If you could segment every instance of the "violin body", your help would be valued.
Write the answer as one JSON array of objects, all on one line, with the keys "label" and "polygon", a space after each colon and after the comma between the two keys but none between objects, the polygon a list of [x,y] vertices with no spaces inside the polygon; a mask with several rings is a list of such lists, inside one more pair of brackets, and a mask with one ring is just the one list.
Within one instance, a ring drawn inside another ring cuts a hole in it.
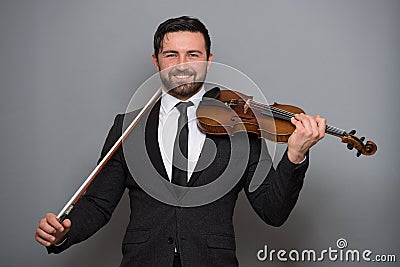
[{"label": "violin body", "polygon": [[[286,143],[288,139],[295,129],[294,125],[286,121],[279,119],[275,119],[272,115],[268,116],[268,111],[246,108],[245,106],[248,100],[253,98],[234,91],[226,90],[222,90],[219,98],[215,99],[211,98],[203,101],[197,110],[198,126],[203,133],[222,135],[233,135],[239,132],[249,132],[257,135],[261,138],[280,143]],[[275,103],[271,106],[294,113],[305,113],[302,109],[294,106]]]},{"label": "violin body", "polygon": [[[216,87],[206,93],[197,110],[198,127],[204,133],[218,135],[233,135],[240,132],[244,132],[257,134],[259,138],[263,138],[278,143],[287,143],[289,138],[295,129],[291,121],[295,114],[305,113],[301,108],[294,106],[275,103],[271,105],[267,105],[254,101],[252,97],[235,91],[227,90],[221,90]],[[348,148],[357,150],[357,156],[363,155],[371,155],[376,152],[377,146],[372,141],[368,141],[364,144],[364,137],[360,138],[354,136],[355,130],[348,133],[338,128],[327,125],[326,129],[326,133],[336,136],[341,138],[343,143],[347,143]]]}]

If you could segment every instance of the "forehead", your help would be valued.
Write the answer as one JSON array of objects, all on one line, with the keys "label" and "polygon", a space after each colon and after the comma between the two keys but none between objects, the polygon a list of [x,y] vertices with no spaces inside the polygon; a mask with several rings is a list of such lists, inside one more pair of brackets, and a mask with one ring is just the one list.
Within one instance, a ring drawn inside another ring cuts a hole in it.
[{"label": "forehead", "polygon": [[167,33],[164,37],[162,44],[162,51],[159,52],[170,50],[181,51],[197,50],[204,51],[206,50],[205,45],[205,41],[202,33],[196,32],[181,31],[179,32],[175,32]]}]

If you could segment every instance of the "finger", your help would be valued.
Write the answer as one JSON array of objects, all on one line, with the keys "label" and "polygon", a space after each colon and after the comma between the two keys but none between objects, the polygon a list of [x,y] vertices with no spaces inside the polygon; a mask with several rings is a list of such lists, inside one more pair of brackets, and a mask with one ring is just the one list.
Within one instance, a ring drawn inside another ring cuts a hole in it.
[{"label": "finger", "polygon": [[47,233],[41,229],[39,228],[37,228],[36,231],[36,236],[43,240],[43,241],[51,243],[55,241],[55,237],[52,235]]},{"label": "finger", "polygon": [[40,220],[39,224],[39,228],[48,233],[49,234],[54,234],[56,233],[56,229],[49,224],[48,223],[46,218],[44,218]]},{"label": "finger", "polygon": [[55,214],[51,213],[48,213],[46,216],[47,221],[50,225],[56,229],[61,232],[64,231],[64,227],[63,226],[56,217]]},{"label": "finger", "polygon": [[63,225],[65,229],[69,229],[71,226],[71,221],[69,219],[65,219],[62,223],[62,225]]},{"label": "finger", "polygon": [[298,114],[297,118],[301,123],[304,129],[308,132],[308,131],[312,131],[312,126],[310,120],[310,116],[309,116],[305,114],[301,113],[302,114]]},{"label": "finger", "polygon": [[295,114],[295,117],[292,117],[291,120],[292,124],[295,125],[296,129],[304,128],[303,127],[303,126],[300,120],[299,116],[300,116],[299,114]]},{"label": "finger", "polygon": [[320,116],[319,115],[315,116],[312,116],[305,114],[302,121],[309,132],[308,133],[314,138],[318,138],[318,139],[322,138],[325,132],[325,125],[319,125],[318,121],[320,120]]},{"label": "finger", "polygon": [[39,236],[36,234],[35,236],[35,240],[42,245],[47,247],[51,245],[52,245],[52,243],[43,239]]},{"label": "finger", "polygon": [[315,117],[310,116],[306,117],[308,118],[309,123],[311,127],[310,129],[312,136],[312,137],[317,138],[319,138],[320,133],[319,131],[318,124]]},{"label": "finger", "polygon": [[318,130],[320,134],[320,138],[323,138],[325,134],[326,128],[326,119],[321,117],[318,114],[316,117],[316,121],[318,125]]}]

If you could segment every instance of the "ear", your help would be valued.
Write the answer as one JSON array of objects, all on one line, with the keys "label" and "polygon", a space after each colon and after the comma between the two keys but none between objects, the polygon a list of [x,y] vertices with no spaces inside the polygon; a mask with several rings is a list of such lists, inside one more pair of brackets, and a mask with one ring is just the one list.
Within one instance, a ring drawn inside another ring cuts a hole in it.
[{"label": "ear", "polygon": [[160,71],[160,69],[157,57],[155,54],[152,54],[152,59],[154,66],[157,71]]},{"label": "ear", "polygon": [[212,62],[214,57],[213,53],[210,53],[208,60],[207,67],[207,71],[210,69],[211,65]]}]

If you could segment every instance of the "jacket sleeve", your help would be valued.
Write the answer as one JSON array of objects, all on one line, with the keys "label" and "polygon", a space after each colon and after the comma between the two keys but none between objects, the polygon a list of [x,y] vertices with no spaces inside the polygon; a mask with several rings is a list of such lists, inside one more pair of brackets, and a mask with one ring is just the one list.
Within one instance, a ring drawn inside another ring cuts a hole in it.
[{"label": "jacket sleeve", "polygon": [[299,164],[292,163],[288,158],[286,150],[276,168],[274,167],[266,145],[263,140],[259,140],[251,142],[251,154],[245,180],[245,185],[244,190],[249,201],[255,211],[263,221],[272,226],[280,226],[285,222],[296,203],[301,189],[302,188],[305,175],[309,162],[309,154],[307,153],[305,160]]},{"label": "jacket sleeve", "polygon": [[[47,247],[48,253],[59,253],[66,249],[72,245],[85,240],[95,233],[109,221],[114,210],[121,198],[125,189],[126,171],[123,165],[122,149],[120,147],[103,168],[97,176],[86,192],[77,203],[67,218],[71,219],[71,228],[67,235],[66,240],[59,245]],[[123,118],[123,115],[117,115],[107,137],[101,153],[101,157],[98,162],[105,156],[121,135]]]}]

